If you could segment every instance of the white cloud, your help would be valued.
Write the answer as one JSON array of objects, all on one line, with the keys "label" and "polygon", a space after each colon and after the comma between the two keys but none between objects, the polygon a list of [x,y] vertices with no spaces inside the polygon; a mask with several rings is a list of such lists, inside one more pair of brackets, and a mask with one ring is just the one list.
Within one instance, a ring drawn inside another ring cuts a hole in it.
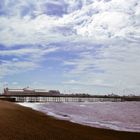
[{"label": "white cloud", "polygon": [[[4,34],[0,38],[0,42],[5,45],[24,44],[33,44],[48,43],[63,40],[69,38],[62,33],[68,26],[69,30],[75,31],[70,35],[75,37],[76,34],[87,38],[88,37],[93,40],[97,40],[98,42],[103,41],[108,41],[111,39],[116,39],[118,38],[130,40],[139,40],[140,36],[140,31],[138,27],[139,19],[139,11],[140,3],[135,0],[112,0],[107,2],[102,0],[103,1],[79,1],[81,0],[76,1],[66,1],[60,1],[61,5],[66,6],[65,3],[69,7],[73,7],[75,10],[63,15],[62,17],[50,16],[43,13],[32,18],[30,14],[25,15],[22,17],[17,16],[17,14],[13,15],[9,17],[1,17],[0,20],[1,34]],[[21,1],[17,4],[17,8],[20,12],[23,8],[18,5],[30,5],[30,3],[26,1],[27,2],[21,2]],[[37,8],[37,4],[42,5],[49,3],[48,1],[44,2],[40,0],[34,5],[36,10],[42,10]],[[136,36],[132,37],[132,35],[135,31]],[[56,28],[61,28],[61,30],[53,30]],[[51,2],[56,4],[56,1]],[[76,10],[74,7],[77,5]]]},{"label": "white cloud", "polygon": [[60,34],[58,35],[57,33],[55,34],[51,32],[51,29],[58,24],[60,23],[58,21],[56,24],[57,19],[52,18],[44,15],[40,15],[42,16],[39,16],[35,19],[27,19],[25,18],[21,19],[16,17],[8,18],[0,18],[0,25],[1,29],[0,33],[4,35],[0,37],[0,41],[2,45],[3,44],[7,46],[19,45],[24,44],[36,44],[49,43],[53,38],[53,40],[55,39],[57,40],[62,37],[61,36]]},{"label": "white cloud", "polygon": [[[0,77],[2,77],[6,75],[9,75],[17,73],[26,71],[33,70],[39,67],[40,67],[40,62],[44,60],[44,55],[46,55],[53,52],[57,51],[57,47],[49,48],[45,46],[41,47],[37,47],[33,46],[32,48],[30,47],[18,49],[10,50],[4,50],[0,51],[0,57],[3,57],[3,59],[0,64]],[[8,56],[12,57],[11,59],[7,60],[4,59]]]},{"label": "white cloud", "polygon": [[16,82],[12,82],[13,83],[11,84],[16,86],[20,83]]},{"label": "white cloud", "polygon": [[19,73],[24,72],[30,70],[32,70],[40,66],[38,65],[40,64],[38,64],[34,62],[28,61],[24,61],[18,62],[20,61],[15,62],[11,61],[4,61],[0,66],[0,77],[2,77],[8,75]]},{"label": "white cloud", "polygon": [[[5,50],[0,51],[0,56],[14,56],[18,57],[28,55],[28,60],[20,62],[19,57],[15,60],[4,63],[1,66],[0,75],[5,75],[6,73],[13,73],[12,68],[12,64],[17,68],[15,69],[29,67],[29,69],[35,68],[39,66],[38,62],[39,62],[43,59],[45,54],[58,50],[65,51],[77,51],[77,56],[68,60],[67,59],[63,62],[65,67],[72,66],[68,71],[70,72],[64,76],[70,77],[69,83],[76,83],[84,84],[86,80],[86,85],[95,85],[117,87],[138,89],[140,82],[139,76],[140,66],[140,49],[139,45],[140,41],[140,1],[136,0],[62,0],[58,1],[54,0],[53,1],[35,0],[28,1],[16,0],[11,1],[9,0],[2,2],[4,3],[1,10],[4,14],[0,18],[0,44],[4,45],[7,48],[13,48],[18,45],[26,45],[30,44],[28,48]],[[58,47],[53,46],[49,47],[50,43],[61,43]],[[73,78],[73,77],[78,77],[78,82]],[[53,11],[50,12],[51,9],[58,12],[53,13]],[[38,47],[41,43],[42,46]],[[62,8],[58,8],[59,5]]]},{"label": "white cloud", "polygon": [[130,46],[115,46],[103,47],[99,49],[98,54],[93,54],[93,52],[85,53],[80,54],[79,58],[74,59],[70,61],[64,61],[64,65],[69,65],[73,66],[73,69],[69,71],[69,73],[68,77],[75,77],[80,79],[81,83],[87,83],[90,85],[108,86],[110,87],[131,88],[138,88],[140,84],[139,74],[140,66],[139,59],[140,61],[140,48],[135,44],[134,44]]},{"label": "white cloud", "polygon": [[53,52],[57,50],[57,47],[51,47],[53,48],[45,47],[47,48],[34,46],[31,47],[32,46],[28,47],[24,48],[24,47],[20,49],[6,50],[4,50],[0,51],[0,56],[22,56],[27,55],[32,58],[37,57],[41,57],[46,54]]}]

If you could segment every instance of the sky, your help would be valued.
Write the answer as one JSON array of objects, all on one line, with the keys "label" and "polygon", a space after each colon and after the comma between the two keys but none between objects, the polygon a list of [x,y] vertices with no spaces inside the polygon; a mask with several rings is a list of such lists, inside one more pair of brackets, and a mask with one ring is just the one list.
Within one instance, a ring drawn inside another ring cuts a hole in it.
[{"label": "sky", "polygon": [[110,94],[112,93],[122,95],[126,95],[131,94],[140,95],[140,0],[0,0],[0,91],[7,86],[10,88],[23,88],[27,86],[34,88],[38,88],[50,90],[51,89],[57,89],[64,93],[75,93],[104,94]]}]

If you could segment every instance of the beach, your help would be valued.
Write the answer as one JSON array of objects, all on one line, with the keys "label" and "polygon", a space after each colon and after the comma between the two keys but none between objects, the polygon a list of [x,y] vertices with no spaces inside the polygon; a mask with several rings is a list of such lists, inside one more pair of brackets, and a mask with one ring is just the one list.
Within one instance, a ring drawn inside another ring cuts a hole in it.
[{"label": "beach", "polygon": [[50,116],[52,116],[58,119],[65,120],[72,122],[78,123],[80,124],[94,127],[99,128],[111,129],[119,131],[139,132],[140,132],[140,102],[133,101],[129,102],[47,102],[33,103],[29,102],[17,103],[23,106],[32,108],[33,109],[44,113]]},{"label": "beach", "polygon": [[86,126],[74,123],[64,120],[59,120],[55,118],[29,108],[18,105],[17,104],[5,101],[0,101],[0,140],[136,140],[140,139],[140,133],[132,132],[127,132],[111,130],[107,129],[97,128]]}]

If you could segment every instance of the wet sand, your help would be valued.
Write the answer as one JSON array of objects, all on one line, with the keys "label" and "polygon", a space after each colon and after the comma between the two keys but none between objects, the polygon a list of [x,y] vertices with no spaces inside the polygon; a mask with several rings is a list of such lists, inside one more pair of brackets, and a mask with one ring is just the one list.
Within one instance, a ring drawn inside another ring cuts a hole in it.
[{"label": "wet sand", "polygon": [[24,107],[16,104],[4,101],[0,101],[0,140],[139,140],[140,138],[140,133],[124,132],[111,130],[95,128],[81,125],[62,120],[58,120],[52,117],[46,115],[40,112],[35,111],[29,108]]}]

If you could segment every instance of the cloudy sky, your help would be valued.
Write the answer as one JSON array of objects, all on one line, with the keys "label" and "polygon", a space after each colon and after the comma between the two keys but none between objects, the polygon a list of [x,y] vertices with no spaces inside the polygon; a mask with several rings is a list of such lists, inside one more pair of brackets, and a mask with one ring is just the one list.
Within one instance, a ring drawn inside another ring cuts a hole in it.
[{"label": "cloudy sky", "polygon": [[119,94],[135,94],[140,95],[140,0],[0,0],[0,90],[7,85],[10,87],[24,87],[29,86],[33,88],[58,89],[62,92],[83,92],[95,94],[108,94],[112,93]]}]

